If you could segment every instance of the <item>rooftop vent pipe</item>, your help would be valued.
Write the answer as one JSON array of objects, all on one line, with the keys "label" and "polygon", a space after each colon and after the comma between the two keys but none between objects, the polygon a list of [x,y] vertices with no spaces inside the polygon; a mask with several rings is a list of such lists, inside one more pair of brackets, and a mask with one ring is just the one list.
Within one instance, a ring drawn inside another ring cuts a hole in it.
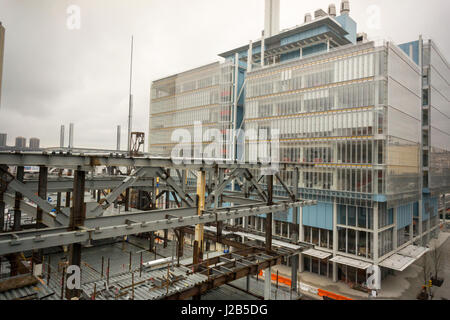
[{"label": "rooftop vent pipe", "polygon": [[305,16],[304,21],[305,23],[310,22],[312,21],[312,17],[310,13],[306,13]]},{"label": "rooftop vent pipe", "polygon": [[336,6],[334,4],[330,4],[328,8],[328,15],[335,17],[336,17]]},{"label": "rooftop vent pipe", "polygon": [[327,15],[327,14],[324,10],[320,9],[316,10],[314,13],[315,19],[322,17],[328,16]]},{"label": "rooftop vent pipe", "polygon": [[348,0],[343,0],[341,4],[341,14],[349,14],[350,12],[350,4]]}]

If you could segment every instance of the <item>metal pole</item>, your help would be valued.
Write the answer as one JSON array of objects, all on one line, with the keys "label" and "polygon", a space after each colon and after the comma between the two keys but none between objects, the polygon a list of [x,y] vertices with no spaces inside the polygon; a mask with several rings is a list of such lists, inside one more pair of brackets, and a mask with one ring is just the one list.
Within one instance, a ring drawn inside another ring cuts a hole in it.
[{"label": "metal pole", "polygon": [[65,139],[64,134],[65,136],[65,126],[63,125],[61,125],[60,132],[60,148],[64,148]]},{"label": "metal pole", "polygon": [[133,61],[133,52],[134,42],[134,38],[132,35],[131,42],[131,49],[130,70],[130,76],[129,97],[129,107],[128,128],[128,134],[127,138],[128,144],[127,149],[131,154],[131,141],[132,123],[133,105],[132,84]]},{"label": "metal pole", "polygon": [[69,130],[69,143],[68,148],[71,149],[75,146],[73,144],[74,138],[74,124],[72,123],[70,123]]},{"label": "metal pole", "polygon": [[121,137],[121,127],[119,124],[117,127],[117,151],[120,151]]}]

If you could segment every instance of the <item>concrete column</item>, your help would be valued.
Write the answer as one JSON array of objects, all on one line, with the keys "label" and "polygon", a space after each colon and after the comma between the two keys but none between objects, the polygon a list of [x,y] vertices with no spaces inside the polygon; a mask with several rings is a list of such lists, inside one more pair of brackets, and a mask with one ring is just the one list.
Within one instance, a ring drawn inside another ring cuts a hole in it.
[{"label": "concrete column", "polygon": [[446,228],[446,222],[447,224],[446,217],[447,210],[446,201],[446,195],[444,192],[443,197],[444,204],[443,208],[444,206],[443,218],[444,228]]},{"label": "concrete column", "polygon": [[[333,204],[333,257],[336,257],[338,252],[338,240],[337,221],[337,217],[338,207],[336,199]],[[337,263],[333,262],[333,282],[337,282],[338,280],[338,267]]]},{"label": "concrete column", "polygon": [[422,198],[420,198],[418,204],[419,217],[418,218],[418,232],[419,240],[418,242],[421,246],[422,244],[423,224],[423,219],[422,221],[423,215],[423,202]]},{"label": "concrete column", "polygon": [[253,57],[253,45],[252,40],[250,40],[249,45],[248,55],[247,66],[247,72],[251,72],[252,71]]},{"label": "concrete column", "polygon": [[303,219],[303,207],[300,207],[299,210],[299,239],[300,241],[304,241],[304,236]]},{"label": "concrete column", "polygon": [[261,67],[264,67],[265,63],[265,39],[264,30],[262,34],[261,47]]},{"label": "concrete column", "polygon": [[[21,212],[20,205],[23,198],[22,194],[16,191],[15,196],[14,217],[14,222],[13,231],[17,231],[21,230]],[[17,169],[16,176],[16,180],[23,182],[24,176],[24,167],[22,166],[18,166]]]},{"label": "concrete column", "polygon": [[338,282],[338,264],[335,262],[332,263],[333,273],[333,282]]},{"label": "concrete column", "polygon": [[271,300],[271,267],[270,267],[266,269],[264,273],[265,278],[264,287],[264,300]]},{"label": "concrete column", "polygon": [[398,245],[398,237],[397,220],[397,208],[394,208],[393,213],[394,217],[393,218],[394,225],[393,236],[393,250],[397,249]]},{"label": "concrete column", "polygon": [[413,223],[414,219],[413,217],[413,221],[412,219],[410,226],[409,224],[409,241],[411,241],[412,243],[414,236]]},{"label": "concrete column", "polygon": [[379,207],[377,202],[374,203],[373,214],[373,225],[374,229],[373,236],[373,250],[374,264],[378,266],[379,260]]},{"label": "concrete column", "polygon": [[305,271],[304,260],[304,255],[300,253],[298,256],[299,272],[301,273]]},{"label": "concrete column", "polygon": [[[265,240],[266,244],[266,251],[271,251],[272,239],[272,231],[273,226],[272,225],[273,221],[272,217],[272,213],[268,213],[266,216],[266,232],[265,236],[266,236]],[[267,178],[267,184],[268,198],[267,205],[273,205],[273,175],[268,175]]]}]

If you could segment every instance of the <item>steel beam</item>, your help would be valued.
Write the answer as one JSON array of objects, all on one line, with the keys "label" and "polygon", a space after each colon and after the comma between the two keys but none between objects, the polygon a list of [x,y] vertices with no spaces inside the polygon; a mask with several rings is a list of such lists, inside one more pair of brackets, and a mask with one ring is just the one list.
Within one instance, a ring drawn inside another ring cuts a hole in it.
[{"label": "steel beam", "polygon": [[182,187],[180,187],[170,175],[168,171],[167,173],[163,168],[159,168],[158,172],[157,170],[157,175],[163,180],[167,183],[167,185],[171,187],[175,193],[177,193],[181,200],[185,203],[190,207],[194,207],[195,203],[188,193],[185,192]]},{"label": "steel beam", "polygon": [[[259,163],[236,163],[230,164],[224,163],[221,159],[217,162],[203,159],[192,159],[192,163],[175,163],[169,158],[157,158],[143,157],[139,158],[127,157],[120,155],[108,153],[88,154],[73,154],[39,153],[18,153],[0,152],[0,163],[10,166],[41,166],[83,170],[86,171],[91,171],[96,167],[101,166],[132,167],[139,168],[144,167],[182,169],[198,170],[205,169],[212,169],[217,167],[227,169],[243,168],[250,169],[258,169],[270,167],[268,165]],[[314,167],[314,164],[280,163],[280,170],[291,171],[296,167]]]},{"label": "steel beam", "polygon": [[[88,226],[89,218],[85,224],[85,229],[74,231],[62,231],[58,232],[54,229],[46,229],[29,231],[25,231],[18,233],[5,233],[0,236],[0,254],[3,254],[64,245],[68,245],[72,243],[81,243],[93,240],[98,240],[162,230],[166,228],[176,228],[200,224],[212,223],[218,221],[223,221],[235,218],[265,214],[272,212],[281,212],[295,207],[315,204],[317,202],[308,200],[291,203],[285,203],[275,204],[271,206],[253,206],[245,208],[236,209],[230,208],[219,209],[215,213],[205,212],[202,216],[194,215],[186,217],[162,219],[160,220],[150,220],[142,222],[129,222],[124,224],[112,225],[104,227],[90,228]],[[186,208],[181,208],[176,210],[182,210]],[[93,222],[98,219],[92,219]]]},{"label": "steel beam", "polygon": [[152,176],[152,171],[155,172],[149,168],[140,168],[131,176],[129,176],[123,180],[121,184],[117,187],[109,194],[105,197],[103,202],[90,211],[89,216],[102,216],[104,211],[116,200],[121,193],[125,191],[132,186],[133,186],[136,181],[141,177],[147,174],[151,174]]}]

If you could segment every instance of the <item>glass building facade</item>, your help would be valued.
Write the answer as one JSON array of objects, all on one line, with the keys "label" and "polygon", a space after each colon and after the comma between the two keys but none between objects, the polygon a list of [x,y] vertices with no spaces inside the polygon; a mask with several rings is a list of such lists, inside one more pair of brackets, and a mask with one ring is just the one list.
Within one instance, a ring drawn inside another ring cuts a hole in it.
[{"label": "glass building facade", "polygon": [[[231,127],[232,120],[231,115],[234,96],[234,64],[229,62],[222,64],[218,62],[153,82],[151,90],[149,152],[159,156],[170,157],[173,148],[179,141],[172,140],[172,135],[176,129],[183,130],[186,137],[194,138],[194,122],[201,122],[204,133],[209,129],[216,129],[225,135]],[[211,143],[213,138],[204,136],[202,140],[204,144]],[[222,150],[225,149],[226,138],[223,138],[224,144]],[[225,152],[215,157],[225,157]],[[192,144],[201,142],[188,140]],[[182,155],[188,158],[192,155]]]},{"label": "glass building facade", "polygon": [[[237,158],[252,162],[266,152],[273,132],[278,137],[280,162],[299,164],[298,190],[301,198],[318,200],[318,205],[300,208],[295,220],[293,210],[274,215],[273,233],[276,237],[292,240],[297,233],[300,241],[312,244],[316,250],[331,253],[326,260],[304,254],[300,260],[301,269],[339,280],[356,279],[356,283],[365,280],[365,270],[331,261],[337,257],[383,266],[390,257],[411,245],[424,246],[439,233],[439,218],[437,212],[437,196],[450,190],[450,66],[432,41],[418,41],[398,46],[391,42],[378,43],[357,39],[356,28],[345,28],[339,21],[353,21],[348,15],[321,17],[266,39],[221,54],[225,61],[153,82],[150,121],[150,153],[169,156],[174,143],[170,141],[173,128],[191,129],[195,120],[223,131],[233,128],[233,105],[238,81],[241,98],[237,104],[243,108],[243,114],[238,116],[236,127],[246,129],[242,149],[237,151]],[[265,215],[240,219],[236,223],[256,232],[265,232]],[[294,189],[294,172],[285,170],[278,173],[286,185]],[[274,180],[275,196],[288,196],[281,184]],[[244,72],[235,77],[236,55]],[[389,268],[382,267],[384,276]]]}]

